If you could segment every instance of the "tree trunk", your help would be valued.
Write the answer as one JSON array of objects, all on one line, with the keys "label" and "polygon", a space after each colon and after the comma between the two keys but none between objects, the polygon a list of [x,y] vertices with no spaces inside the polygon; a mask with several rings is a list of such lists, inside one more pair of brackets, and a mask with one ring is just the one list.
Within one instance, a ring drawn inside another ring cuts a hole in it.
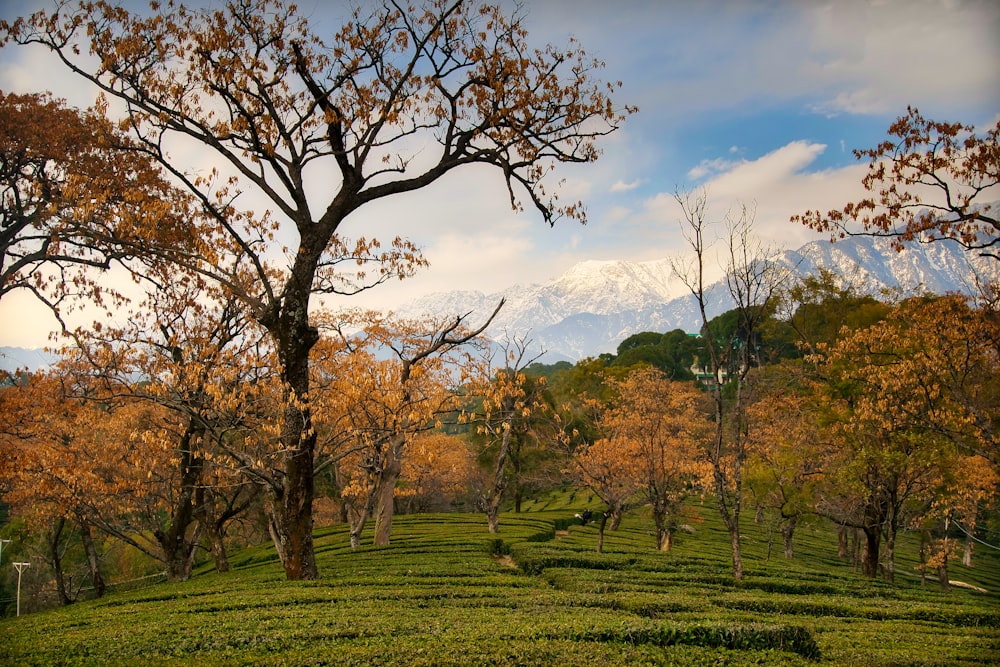
[{"label": "tree trunk", "polygon": [[731,552],[734,580],[740,581],[743,576],[743,568],[740,538],[739,511],[739,489],[737,485],[736,491],[732,496],[733,507],[729,507],[726,501],[727,492],[721,459],[718,463],[714,463],[717,498],[717,503],[720,514],[727,528],[730,538]]},{"label": "tree trunk", "polygon": [[268,531],[276,550],[280,562],[284,565],[285,559],[284,549],[281,536],[278,528],[276,516],[277,514],[276,501],[273,495],[273,490],[268,490],[265,502],[265,511],[267,518],[267,523]]},{"label": "tree trunk", "polygon": [[868,526],[861,528],[866,539],[865,545],[862,556],[862,575],[873,580],[878,574],[881,530],[879,526]]},{"label": "tree trunk", "polygon": [[180,473],[180,492],[174,502],[166,529],[154,531],[154,535],[159,543],[163,553],[168,579],[173,582],[186,580],[190,575],[193,558],[193,552],[197,544],[200,528],[195,531],[195,537],[189,537],[188,530],[195,520],[195,505],[194,498],[201,481],[204,461],[194,453],[203,431],[192,422],[188,426],[178,448]]},{"label": "tree trunk", "polygon": [[947,537],[943,541],[944,552],[941,557],[940,562],[937,568],[939,582],[941,587],[942,591],[949,592],[951,589],[949,578],[948,568],[949,552],[950,548]]},{"label": "tree trunk", "polygon": [[[309,352],[319,338],[318,330],[308,323],[308,304],[314,266],[297,258],[287,285],[277,321],[268,329],[277,342],[284,390],[284,406],[280,439],[283,453],[281,487],[272,489],[272,532],[288,580],[310,580],[318,577],[313,541],[314,456],[317,436],[313,428],[309,400]],[[307,248],[307,241],[303,239],[301,249]]]},{"label": "tree trunk", "polygon": [[730,529],[731,548],[732,550],[733,574],[734,580],[742,580],[743,576],[743,567],[740,540],[740,532],[738,518]]},{"label": "tree trunk", "polygon": [[652,509],[656,538],[656,548],[661,551],[669,551],[672,545],[672,539],[668,511],[663,503],[657,502],[653,502]]},{"label": "tree trunk", "polygon": [[969,568],[973,567],[973,561],[972,557],[973,553],[973,540],[971,532],[966,534],[966,538],[964,541],[964,547],[961,561],[964,566]]},{"label": "tree trunk", "polygon": [[793,538],[794,533],[797,523],[797,517],[789,517],[783,525],[781,529],[784,545],[784,555],[786,559],[791,559],[794,557]]},{"label": "tree trunk", "polygon": [[886,580],[890,582],[894,582],[894,564],[895,547],[897,532],[894,518],[887,522],[886,526],[885,555],[884,571]]},{"label": "tree trunk", "polygon": [[66,521],[64,517],[59,517],[51,530],[46,532],[46,547],[47,553],[46,558],[52,570],[60,603],[64,605],[72,604],[75,600],[69,596],[62,566],[62,535]]},{"label": "tree trunk", "polygon": [[394,510],[395,488],[402,469],[401,455],[405,440],[405,435],[398,434],[387,444],[386,457],[376,481],[375,527],[374,544],[378,546],[387,546],[390,542],[393,516]]},{"label": "tree trunk", "polygon": [[214,560],[217,573],[225,573],[230,571],[230,565],[224,541],[224,536],[221,530],[215,530],[209,531],[210,550]]},{"label": "tree trunk", "polygon": [[838,527],[837,538],[838,536],[838,557],[842,559],[847,559],[849,555],[848,532],[846,526],[842,525]]},{"label": "tree trunk", "polygon": [[921,530],[920,537],[920,542],[918,556],[921,588],[926,588],[926,582],[927,558],[931,538],[929,530]]},{"label": "tree trunk", "polygon": [[[230,569],[225,543],[224,518],[216,516],[206,504],[204,508],[204,520],[200,523],[209,542],[209,548],[215,564],[215,568],[218,573],[227,573]],[[213,503],[212,494],[207,494],[206,503]]]},{"label": "tree trunk", "polygon": [[618,529],[622,520],[624,512],[624,507],[615,505],[617,506],[609,509],[608,513],[609,513],[610,522],[609,529],[613,531]]},{"label": "tree trunk", "polygon": [[672,547],[672,533],[669,529],[665,529],[659,534],[658,543],[658,549],[665,552],[670,551]]},{"label": "tree trunk", "polygon": [[507,459],[510,451],[511,435],[511,429],[509,428],[503,431],[500,449],[497,460],[492,487],[487,491],[486,508],[488,527],[490,534],[496,534],[499,530],[499,515],[503,494],[507,486]]},{"label": "tree trunk", "polygon": [[224,512],[218,512],[216,505],[217,496],[214,489],[207,485],[199,488],[196,498],[198,522],[208,539],[211,552],[217,572],[224,573],[231,570],[225,545],[225,529],[227,521],[242,512],[247,506],[247,501],[238,507],[234,506],[241,491],[237,491],[236,498],[231,499],[229,506]]},{"label": "tree trunk", "polygon": [[92,536],[90,524],[78,516],[78,522],[80,527],[81,539],[86,556],[87,563],[95,595],[98,598],[103,597],[106,592],[106,584],[100,569],[100,559]]},{"label": "tree trunk", "polygon": [[597,547],[596,548],[597,553],[602,553],[603,549],[604,535],[605,529],[608,519],[609,511],[601,512],[601,516],[599,524]]}]

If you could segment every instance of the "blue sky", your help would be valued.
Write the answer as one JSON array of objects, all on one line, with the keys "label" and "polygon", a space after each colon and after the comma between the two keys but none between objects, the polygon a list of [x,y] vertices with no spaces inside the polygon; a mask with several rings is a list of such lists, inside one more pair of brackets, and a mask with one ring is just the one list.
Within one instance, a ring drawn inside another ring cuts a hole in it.
[{"label": "blue sky", "polygon": [[[593,55],[607,62],[604,78],[624,82],[618,100],[641,108],[605,145],[598,163],[563,170],[567,199],[582,198],[589,208],[588,226],[562,221],[551,230],[535,214],[511,212],[500,177],[484,170],[455,173],[426,191],[358,213],[345,230],[350,234],[406,235],[422,246],[432,265],[418,276],[333,305],[390,307],[430,291],[474,288],[491,294],[515,283],[525,284],[553,279],[578,261],[593,259],[651,260],[683,254],[672,192],[705,186],[713,216],[721,218],[727,210],[745,203],[755,206],[758,235],[776,247],[796,247],[819,236],[789,223],[789,216],[809,208],[830,209],[858,196],[863,169],[850,150],[872,146],[885,137],[889,124],[912,104],[929,118],[989,126],[1000,116],[1000,6],[995,0],[892,0],[811,2],[807,0],[710,0],[703,2],[636,0],[523,0],[531,43],[564,43],[571,34]],[[88,104],[87,91],[36,51],[19,47],[0,49],[0,88],[20,92],[37,89],[38,82],[76,104]],[[26,299],[5,299],[0,306],[0,345],[38,345],[38,333],[51,324]],[[299,7],[324,27],[330,19],[325,0],[300,0]],[[6,20],[45,3],[4,2],[0,7]]]}]

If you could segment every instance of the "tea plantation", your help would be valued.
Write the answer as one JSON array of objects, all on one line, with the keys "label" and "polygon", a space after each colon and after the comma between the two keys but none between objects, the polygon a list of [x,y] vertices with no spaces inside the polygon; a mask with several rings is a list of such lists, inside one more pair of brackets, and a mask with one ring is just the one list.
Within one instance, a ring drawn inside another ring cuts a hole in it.
[{"label": "tea plantation", "polygon": [[822,523],[799,530],[796,559],[785,560],[778,541],[769,559],[767,530],[746,521],[746,578],[738,584],[732,581],[726,535],[709,507],[701,508],[704,521],[678,536],[670,553],[655,552],[648,517],[631,515],[619,531],[607,532],[603,554],[595,553],[596,527],[572,523],[572,504],[535,502],[522,514],[503,515],[500,535],[489,536],[483,516],[458,514],[397,516],[391,547],[351,549],[344,526],[316,531],[320,581],[287,582],[270,544],[233,555],[233,572],[219,576],[206,565],[187,583],[158,585],[56,610],[0,620],[0,665],[602,665],[985,665],[1000,662],[1000,558],[983,546],[971,570],[953,565],[951,577],[987,590],[988,594],[964,588],[941,593],[935,580],[922,587],[914,572],[915,544],[903,545],[896,584],[866,581],[836,555],[834,532]]}]

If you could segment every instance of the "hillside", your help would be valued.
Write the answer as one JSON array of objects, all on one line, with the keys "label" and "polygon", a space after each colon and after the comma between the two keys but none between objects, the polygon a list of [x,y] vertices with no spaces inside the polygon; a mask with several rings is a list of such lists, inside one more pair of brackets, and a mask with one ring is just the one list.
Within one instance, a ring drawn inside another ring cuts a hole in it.
[{"label": "hillside", "polygon": [[[233,572],[221,576],[203,568],[188,583],[158,585],[56,610],[0,620],[0,664],[35,665],[554,665],[872,665],[984,665],[1000,654],[1000,596],[961,589],[942,594],[931,584],[923,590],[912,573],[894,585],[864,580],[835,555],[834,532],[823,523],[801,527],[795,560],[768,553],[767,527],[746,522],[746,579],[738,585],[731,581],[725,531],[710,508],[695,508],[691,534],[680,534],[671,553],[653,551],[647,516],[631,514],[619,531],[607,533],[604,554],[595,553],[596,528],[571,522],[572,511],[593,503],[581,496],[528,502],[525,514],[503,516],[500,536],[489,536],[482,515],[414,515],[398,517],[391,546],[350,551],[344,527],[321,528],[315,538],[322,579],[311,582],[287,582],[269,544],[232,555]],[[1000,587],[1000,563],[994,554],[982,554],[974,570],[953,566],[953,577],[996,590]],[[900,549],[900,573],[912,572],[916,545],[905,540]]]}]

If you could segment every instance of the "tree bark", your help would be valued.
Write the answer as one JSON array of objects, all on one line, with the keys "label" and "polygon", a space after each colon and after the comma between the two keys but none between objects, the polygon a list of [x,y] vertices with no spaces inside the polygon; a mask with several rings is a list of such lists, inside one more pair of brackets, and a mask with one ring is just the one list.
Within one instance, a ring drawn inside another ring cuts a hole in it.
[{"label": "tree bark", "polygon": [[665,552],[670,551],[672,547],[672,532],[668,529],[659,530],[658,543],[658,549]]},{"label": "tree bark", "polygon": [[309,353],[319,338],[318,330],[309,324],[308,311],[309,298],[315,267],[323,248],[314,248],[309,239],[302,238],[300,251],[285,289],[278,316],[268,329],[278,344],[278,352],[284,389],[284,406],[280,439],[283,453],[281,487],[272,488],[272,534],[288,580],[310,580],[318,577],[313,541],[314,458],[317,435],[313,428],[309,400]]},{"label": "tree bark", "polygon": [[794,533],[797,523],[797,517],[792,516],[788,518],[782,526],[781,530],[784,546],[784,555],[786,559],[792,559],[794,555],[793,539]]},{"label": "tree bark", "polygon": [[492,485],[488,492],[486,506],[486,511],[488,523],[489,534],[496,534],[499,530],[499,515],[502,498],[507,486],[507,461],[510,450],[511,436],[511,429],[507,428],[503,433]]},{"label": "tree bark", "polygon": [[100,559],[92,536],[90,524],[82,518],[78,518],[78,522],[80,527],[81,539],[86,556],[88,568],[90,574],[92,585],[97,598],[103,597],[106,592],[106,584],[100,569]]},{"label": "tree bark", "polygon": [[66,521],[64,517],[59,517],[51,530],[46,532],[46,547],[47,553],[46,558],[52,570],[60,603],[65,606],[73,603],[74,599],[68,594],[62,563],[61,540]]},{"label": "tree bark", "polygon": [[402,452],[405,442],[405,434],[396,434],[388,444],[381,471],[377,478],[376,491],[375,526],[374,545],[379,546],[386,546],[390,544],[393,516],[394,512],[395,488],[402,471]]},{"label": "tree bark", "polygon": [[173,582],[185,580],[190,577],[194,553],[201,530],[199,525],[194,532],[194,536],[189,536],[189,528],[195,521],[195,505],[194,498],[201,479],[204,461],[193,453],[203,432],[191,422],[179,445],[180,492],[172,507],[169,522],[165,529],[154,531],[154,535],[162,549],[168,580]]},{"label": "tree bark", "polygon": [[862,557],[862,572],[863,576],[873,579],[878,576],[881,530],[880,525],[862,527],[862,531],[866,539]]},{"label": "tree bark", "polygon": [[737,514],[729,531],[730,535],[733,567],[733,574],[734,580],[739,581],[743,579],[743,568],[742,555],[740,541],[740,531],[738,519],[738,514]]},{"label": "tree bark", "polygon": [[622,520],[624,512],[624,507],[615,505],[615,507],[609,508],[608,515],[609,513],[610,522],[609,529],[613,531],[618,529]]}]

